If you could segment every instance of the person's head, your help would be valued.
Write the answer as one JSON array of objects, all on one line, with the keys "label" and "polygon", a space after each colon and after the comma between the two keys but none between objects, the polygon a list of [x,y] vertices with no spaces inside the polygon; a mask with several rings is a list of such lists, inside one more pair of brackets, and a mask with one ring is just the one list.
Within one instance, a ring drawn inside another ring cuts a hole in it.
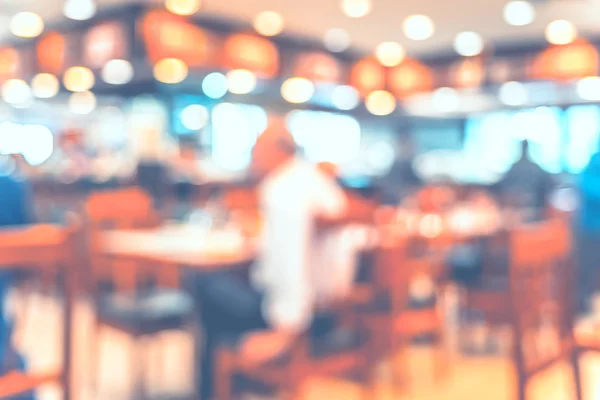
[{"label": "person's head", "polygon": [[287,130],[283,119],[278,117],[272,117],[269,121],[269,127],[258,137],[252,153],[252,162],[251,169],[254,174],[261,177],[266,175],[294,156],[296,148],[294,141],[291,135]]},{"label": "person's head", "polygon": [[528,140],[525,140],[521,141],[521,159],[526,159],[528,158],[529,150],[529,142]]}]

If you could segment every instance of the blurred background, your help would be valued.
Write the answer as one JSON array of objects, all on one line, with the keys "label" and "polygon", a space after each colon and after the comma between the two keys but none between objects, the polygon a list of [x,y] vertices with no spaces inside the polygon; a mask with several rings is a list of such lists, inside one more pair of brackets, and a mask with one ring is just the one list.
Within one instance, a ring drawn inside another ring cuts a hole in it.
[{"label": "blurred background", "polygon": [[[598,0],[458,0],[453,2],[370,0],[0,0],[0,283],[0,398],[22,399],[261,398],[473,399],[594,399],[600,391],[595,375],[600,365],[591,350],[600,350],[599,256],[600,236],[600,33]],[[273,297],[283,301],[279,317],[267,316]]]}]

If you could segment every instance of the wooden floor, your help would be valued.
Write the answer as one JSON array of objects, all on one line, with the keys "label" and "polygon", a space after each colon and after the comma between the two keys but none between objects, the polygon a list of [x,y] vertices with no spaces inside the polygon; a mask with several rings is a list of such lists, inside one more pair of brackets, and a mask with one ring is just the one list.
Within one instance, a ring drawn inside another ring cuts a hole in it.
[{"label": "wooden floor", "polygon": [[[427,348],[416,348],[411,350],[410,365],[410,375],[401,392],[394,390],[388,379],[389,366],[382,365],[381,382],[373,398],[378,400],[397,399],[426,400],[434,399],[451,400],[483,399],[488,400],[510,400],[514,398],[514,380],[510,362],[502,357],[469,357],[454,355],[451,370],[441,381],[435,382],[428,364]],[[82,301],[77,305],[76,314],[77,327],[75,348],[76,400],[132,399],[132,377],[129,369],[132,342],[129,338],[107,329],[96,336],[90,332],[91,308]],[[190,336],[184,333],[168,333],[146,344],[148,372],[148,387],[151,397],[186,397],[192,390],[192,342]],[[15,341],[17,347],[27,355],[30,370],[46,371],[60,364],[60,349],[57,345],[60,332],[60,306],[57,301],[49,297],[33,296],[28,302],[27,321],[18,320]],[[530,400],[570,400],[574,398],[569,370],[566,366],[558,366],[539,378],[530,388]],[[315,379],[305,384],[303,399],[351,400],[360,398],[360,388],[353,383],[342,381]],[[584,357],[583,365],[586,400],[600,399],[600,356],[590,355]],[[97,392],[91,389],[89,371],[89,350],[92,342],[103,347],[98,376],[99,382]],[[56,387],[50,386],[40,389],[37,397],[42,400],[59,399],[60,392]],[[15,295],[13,303],[21,311],[23,302]]]}]

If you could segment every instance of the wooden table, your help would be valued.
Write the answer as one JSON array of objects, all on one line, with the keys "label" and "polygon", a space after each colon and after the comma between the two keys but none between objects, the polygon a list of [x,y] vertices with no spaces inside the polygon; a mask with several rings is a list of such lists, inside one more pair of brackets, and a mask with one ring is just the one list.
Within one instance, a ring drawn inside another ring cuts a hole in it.
[{"label": "wooden table", "polygon": [[[73,296],[75,283],[74,270],[75,259],[73,242],[75,235],[74,229],[50,225],[31,225],[22,227],[6,229],[0,229],[0,268],[18,268],[53,269],[58,272],[62,272],[64,289],[63,344],[63,367],[59,375],[63,390],[63,399],[71,400],[71,380],[72,332]],[[37,376],[28,376],[24,374],[19,384],[13,384],[15,391],[34,386],[40,383],[53,380],[56,375],[50,374],[45,377]],[[0,387],[0,396],[7,396],[12,393],[2,393],[1,389],[12,390],[7,387]],[[7,382],[11,376],[6,376]]]},{"label": "wooden table", "polygon": [[212,270],[228,267],[253,261],[257,253],[257,246],[255,241],[244,239],[241,234],[231,231],[207,232],[203,229],[191,226],[177,225],[171,225],[155,229],[141,230],[110,230],[103,233],[100,245],[100,255],[122,259],[157,262],[170,264],[197,269]]}]

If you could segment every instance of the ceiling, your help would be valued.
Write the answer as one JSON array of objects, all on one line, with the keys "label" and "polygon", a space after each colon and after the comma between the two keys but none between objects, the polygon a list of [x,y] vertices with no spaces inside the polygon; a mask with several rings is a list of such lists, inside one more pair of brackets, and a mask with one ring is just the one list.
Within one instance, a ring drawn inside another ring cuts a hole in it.
[{"label": "ceiling", "polygon": [[[373,0],[373,8],[370,14],[360,19],[353,19],[345,16],[340,9],[340,0],[203,0],[202,13],[208,16],[216,16],[249,23],[259,11],[272,10],[280,12],[284,18],[288,34],[319,40],[329,28],[343,28],[351,34],[353,47],[370,52],[382,41],[397,41],[404,45],[411,55],[433,55],[451,50],[454,35],[462,31],[474,31],[480,33],[487,42],[502,43],[543,41],[545,25],[556,19],[567,19],[575,23],[583,36],[600,36],[600,0],[554,0],[536,1],[537,15],[535,22],[527,27],[508,26],[502,18],[502,9],[507,0]],[[4,28],[4,38],[10,35],[6,30],[8,18],[17,11],[36,11],[48,20],[55,21],[61,18],[62,0],[0,0],[0,39]],[[409,40],[402,34],[402,20],[412,14],[425,14],[432,18],[436,26],[436,33],[429,39],[417,42]],[[98,0],[101,7],[134,2],[155,3],[161,0]]]}]

